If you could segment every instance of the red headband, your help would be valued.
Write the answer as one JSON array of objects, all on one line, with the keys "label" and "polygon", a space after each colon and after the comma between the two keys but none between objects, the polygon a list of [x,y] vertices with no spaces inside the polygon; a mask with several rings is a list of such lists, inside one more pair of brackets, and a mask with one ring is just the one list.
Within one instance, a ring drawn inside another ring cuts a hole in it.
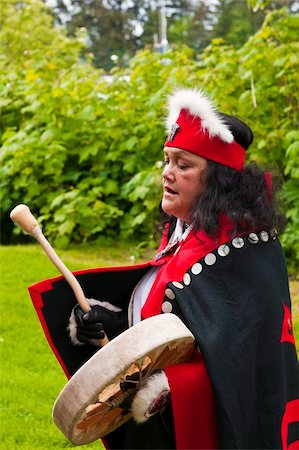
[{"label": "red headband", "polygon": [[243,170],[245,159],[245,149],[235,141],[231,132],[214,110],[214,105],[198,91],[183,90],[177,92],[170,100],[169,105],[168,128],[170,132],[165,143],[165,147],[176,147],[185,150],[239,171]]}]

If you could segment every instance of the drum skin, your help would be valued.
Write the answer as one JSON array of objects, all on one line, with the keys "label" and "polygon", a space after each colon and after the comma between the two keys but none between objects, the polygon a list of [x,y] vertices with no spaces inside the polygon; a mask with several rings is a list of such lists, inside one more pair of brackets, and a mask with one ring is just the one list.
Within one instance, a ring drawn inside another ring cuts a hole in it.
[{"label": "drum skin", "polygon": [[57,398],[53,408],[53,419],[55,423],[65,436],[75,445],[83,445],[94,441],[110,433],[131,418],[131,411],[120,408],[119,404],[125,395],[120,388],[120,383],[127,376],[137,372],[142,380],[146,379],[153,371],[158,370],[170,365],[186,362],[192,354],[195,344],[195,340],[193,335],[178,317],[173,314],[163,314],[143,320],[115,338],[93,355],[72,377],[65,386]]}]

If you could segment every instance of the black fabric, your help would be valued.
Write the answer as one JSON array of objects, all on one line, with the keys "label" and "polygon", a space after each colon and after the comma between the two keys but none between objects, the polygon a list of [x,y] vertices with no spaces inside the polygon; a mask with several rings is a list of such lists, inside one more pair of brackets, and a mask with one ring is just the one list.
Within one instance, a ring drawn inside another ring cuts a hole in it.
[{"label": "black fabric", "polygon": [[190,269],[191,283],[183,289],[177,289],[171,282],[167,285],[175,294],[175,299],[181,312],[181,317],[195,336],[204,358],[216,394],[220,448],[257,449],[272,449],[281,448],[280,427],[286,402],[299,397],[299,373],[295,347],[289,342],[280,343],[283,319],[283,303],[290,307],[288,280],[283,253],[277,239],[270,242],[249,243],[246,237],[244,247],[235,249],[231,243],[229,256],[220,256],[215,250],[216,262],[210,266],[205,264],[204,259],[200,261],[203,267],[202,272],[195,276]]},{"label": "black fabric", "polygon": [[177,221],[178,220],[173,218],[171,221],[169,228],[167,238],[168,236],[168,240],[170,239],[176,227]]},{"label": "black fabric", "polygon": [[[42,311],[48,327],[51,338],[55,346],[63,360],[70,375],[74,374],[98,349],[92,346],[74,346],[71,341],[67,329],[70,315],[73,307],[77,303],[72,290],[67,282],[63,278],[53,282],[52,289],[46,292],[42,293],[43,306]],[[104,301],[108,301],[113,304],[120,307],[124,308],[124,299],[128,303],[131,293],[138,282],[149,268],[142,268],[134,270],[126,270],[106,272],[90,272],[78,275],[77,278],[87,298],[93,298]]]},{"label": "black fabric", "polygon": [[[230,254],[222,257],[215,251],[216,263],[210,266],[200,259],[203,269],[197,276],[192,273],[192,267],[188,271],[192,282],[179,289],[171,283],[167,285],[175,294],[173,312],[180,316],[195,336],[207,367],[214,389],[217,407],[220,449],[281,449],[280,426],[286,403],[299,397],[299,374],[295,346],[290,342],[280,342],[282,329],[284,305],[290,308],[288,280],[283,253],[278,240],[253,244],[245,238],[243,248],[236,248],[229,242]],[[72,375],[94,352],[93,348],[73,346],[66,330],[71,310],[75,303],[72,291],[64,280],[53,283],[53,289],[42,294],[44,305],[43,310],[54,344]],[[87,296],[108,301],[121,307],[128,303],[132,290],[149,268],[130,270],[117,270],[109,272],[91,272],[78,276]],[[145,436],[154,434],[156,430],[161,430],[161,423],[155,424],[160,416],[156,416],[140,427],[134,424],[125,425],[106,437],[110,449],[131,448],[144,448]],[[298,421],[288,425],[288,444],[295,442],[298,437]],[[149,448],[172,448],[172,432],[165,435],[164,444],[152,443]]]},{"label": "black fabric", "polygon": [[123,426],[123,440],[124,444],[123,449],[129,450],[132,449],[176,449],[173,420],[171,407],[170,406],[153,416],[146,422],[142,424],[137,424],[132,420],[131,420]]},{"label": "black fabric", "polygon": [[131,450],[166,449],[170,450],[176,448],[175,439],[173,419],[171,406],[168,406],[159,413],[153,416],[146,422],[142,424],[136,424],[132,419],[105,437],[106,442],[111,450]]}]

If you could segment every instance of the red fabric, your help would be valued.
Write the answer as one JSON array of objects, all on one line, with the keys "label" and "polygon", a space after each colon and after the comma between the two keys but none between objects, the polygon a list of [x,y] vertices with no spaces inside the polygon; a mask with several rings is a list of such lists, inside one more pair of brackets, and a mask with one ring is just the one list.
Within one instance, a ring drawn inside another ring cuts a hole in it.
[{"label": "red fabric", "polygon": [[297,440],[293,442],[288,445],[288,425],[294,422],[299,422],[299,399],[295,400],[291,401],[286,404],[285,412],[282,420],[281,427],[281,431],[282,449],[285,450],[291,450],[299,449],[299,441]]},{"label": "red fabric", "polygon": [[282,328],[281,338],[280,343],[287,342],[292,344],[296,347],[292,322],[292,318],[290,309],[283,301],[282,306],[283,304],[284,315],[283,317]]},{"label": "red fabric", "polygon": [[239,171],[243,170],[245,159],[245,149],[236,142],[226,143],[221,140],[218,136],[212,137],[202,127],[200,118],[192,116],[186,109],[182,109],[176,122],[180,127],[175,134],[173,139],[170,141],[168,137],[165,143],[165,147],[176,147],[185,150],[221,164],[230,167]]},{"label": "red fabric", "polygon": [[176,449],[218,449],[218,444],[216,422],[216,416],[214,396],[210,380],[204,363],[201,356],[198,352],[194,352],[194,357],[186,363],[167,367],[165,370],[170,386],[176,441]]}]

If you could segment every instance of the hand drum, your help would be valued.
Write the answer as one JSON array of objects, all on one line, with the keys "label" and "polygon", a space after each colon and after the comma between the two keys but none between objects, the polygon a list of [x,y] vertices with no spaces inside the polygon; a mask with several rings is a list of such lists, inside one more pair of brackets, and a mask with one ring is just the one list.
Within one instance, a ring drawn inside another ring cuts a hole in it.
[{"label": "hand drum", "polygon": [[53,420],[67,438],[75,445],[83,445],[94,441],[108,434],[123,424],[131,418],[131,413],[119,407],[124,399],[132,393],[131,389],[125,391],[121,391],[121,382],[131,375],[136,374],[133,378],[138,380],[133,389],[138,389],[138,384],[155,371],[170,365],[186,362],[190,357],[195,345],[194,337],[178,317],[173,314],[162,314],[144,320],[125,331],[103,347],[86,362],[74,375],[65,386],[56,400],[53,409]]}]

